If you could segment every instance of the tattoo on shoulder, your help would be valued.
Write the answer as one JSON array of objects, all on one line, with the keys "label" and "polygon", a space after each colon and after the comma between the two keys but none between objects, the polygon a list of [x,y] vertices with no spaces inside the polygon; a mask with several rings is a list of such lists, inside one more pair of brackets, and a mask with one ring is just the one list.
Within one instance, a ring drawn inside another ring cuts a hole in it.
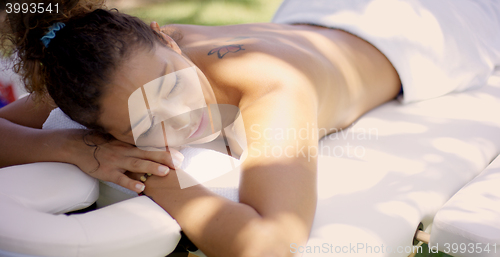
[{"label": "tattoo on shoulder", "polygon": [[227,45],[219,47],[213,49],[208,52],[208,55],[211,55],[217,53],[218,58],[221,59],[228,53],[235,53],[245,49],[242,48],[243,45],[241,44],[230,44],[232,45]]}]

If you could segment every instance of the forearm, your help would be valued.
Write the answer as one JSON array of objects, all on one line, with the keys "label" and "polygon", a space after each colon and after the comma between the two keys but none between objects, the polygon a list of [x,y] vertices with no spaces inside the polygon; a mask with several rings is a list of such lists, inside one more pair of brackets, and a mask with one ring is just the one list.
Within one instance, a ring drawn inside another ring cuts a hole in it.
[{"label": "forearm", "polygon": [[176,172],[172,172],[165,178],[153,177],[147,180],[145,193],[169,213],[180,225],[184,233],[189,237],[192,242],[208,256],[215,256],[219,257],[228,256],[291,256],[290,247],[291,243],[303,244],[309,233],[308,225],[292,214],[284,212],[277,215],[262,215],[249,205],[230,201],[213,193],[200,185],[184,189],[179,189]]},{"label": "forearm", "polygon": [[47,162],[51,161],[58,162],[67,162],[69,156],[61,130],[44,130],[27,127],[13,123],[0,117],[0,167],[2,167],[37,162]]}]

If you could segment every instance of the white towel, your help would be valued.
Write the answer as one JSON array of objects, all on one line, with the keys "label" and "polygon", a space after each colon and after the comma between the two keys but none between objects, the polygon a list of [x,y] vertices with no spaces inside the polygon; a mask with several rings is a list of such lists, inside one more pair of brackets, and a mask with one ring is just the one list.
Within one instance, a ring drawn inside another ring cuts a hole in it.
[{"label": "white towel", "polygon": [[[203,181],[203,185],[213,192],[234,201],[238,202],[239,168],[239,160],[219,152],[210,149],[189,147],[180,148],[180,151],[184,156],[184,160],[180,168],[199,181]],[[113,183],[105,181],[100,181],[110,187],[101,187],[100,201],[102,202],[99,207],[137,196],[137,193]],[[43,125],[42,129],[86,129],[86,127],[70,119],[60,108],[55,108],[51,113]],[[208,180],[204,174],[218,174]],[[236,169],[232,169],[229,165],[228,160],[232,160]]]},{"label": "white towel", "polygon": [[42,126],[42,129],[86,129],[86,127],[72,120],[59,108],[54,108],[49,115],[49,116]]},{"label": "white towel", "polygon": [[500,1],[496,0],[369,0],[285,0],[273,18],[273,22],[290,24],[297,23],[313,24],[345,30],[364,39],[379,49],[391,62],[400,76],[403,86],[405,103],[437,97],[452,92],[485,85],[494,70],[500,63]]}]

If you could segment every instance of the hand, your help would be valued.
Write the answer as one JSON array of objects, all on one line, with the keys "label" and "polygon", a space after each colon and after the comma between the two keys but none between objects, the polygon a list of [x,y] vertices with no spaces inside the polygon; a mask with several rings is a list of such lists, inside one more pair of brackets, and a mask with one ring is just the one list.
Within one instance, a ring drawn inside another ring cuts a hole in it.
[{"label": "hand", "polygon": [[[181,188],[178,176],[179,172],[185,172],[179,169],[170,171],[168,176],[162,176],[164,177],[153,175],[149,176],[143,173],[143,174],[128,172],[128,171],[123,174],[134,180],[140,180],[141,177],[143,177],[147,180],[143,183],[146,185],[144,192],[147,196],[157,196],[162,195],[163,198],[165,195],[174,196],[178,193],[185,191],[177,191]],[[183,178],[186,178],[185,173]]]},{"label": "hand", "polygon": [[124,174],[127,171],[140,174],[149,173],[159,176],[164,176],[168,174],[170,169],[175,167],[174,161],[178,167],[182,162],[184,157],[180,152],[171,148],[167,151],[145,151],[140,149],[135,146],[115,139],[108,141],[101,136],[94,134],[84,136],[89,132],[85,130],[66,130],[69,144],[67,145],[68,153],[68,162],[76,165],[84,172],[95,178],[114,183],[139,193],[143,191],[145,186],[142,182],[132,179]]}]

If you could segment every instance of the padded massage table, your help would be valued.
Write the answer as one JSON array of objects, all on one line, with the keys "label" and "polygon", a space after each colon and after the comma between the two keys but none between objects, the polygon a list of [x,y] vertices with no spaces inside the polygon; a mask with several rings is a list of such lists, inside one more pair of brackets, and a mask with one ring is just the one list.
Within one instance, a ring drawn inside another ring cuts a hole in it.
[{"label": "padded massage table", "polygon": [[[476,250],[472,253],[451,253],[455,256],[500,256],[500,157],[493,161],[500,151],[500,76],[494,76],[484,87],[460,93],[454,93],[430,100],[404,105],[395,100],[382,105],[363,116],[349,128],[321,139],[318,169],[318,201],[316,214],[307,248],[291,245],[290,251],[312,251],[303,256],[325,256],[326,248],[334,254],[349,256],[409,256],[419,223],[430,235],[430,247],[439,246],[439,250],[446,251],[444,244],[472,244],[478,249],[489,244],[489,252]],[[34,163],[0,169],[0,256],[107,256],[165,256],[174,249],[180,238],[180,227],[166,212],[145,196],[136,197],[97,181],[80,171],[76,166],[62,163]],[[183,170],[215,166],[229,157],[219,152],[200,148],[186,148],[181,150],[189,160]],[[233,200],[237,200],[238,168],[206,185],[213,191]],[[100,206],[97,210],[82,214],[66,215],[62,213],[88,207],[97,200]]]}]

